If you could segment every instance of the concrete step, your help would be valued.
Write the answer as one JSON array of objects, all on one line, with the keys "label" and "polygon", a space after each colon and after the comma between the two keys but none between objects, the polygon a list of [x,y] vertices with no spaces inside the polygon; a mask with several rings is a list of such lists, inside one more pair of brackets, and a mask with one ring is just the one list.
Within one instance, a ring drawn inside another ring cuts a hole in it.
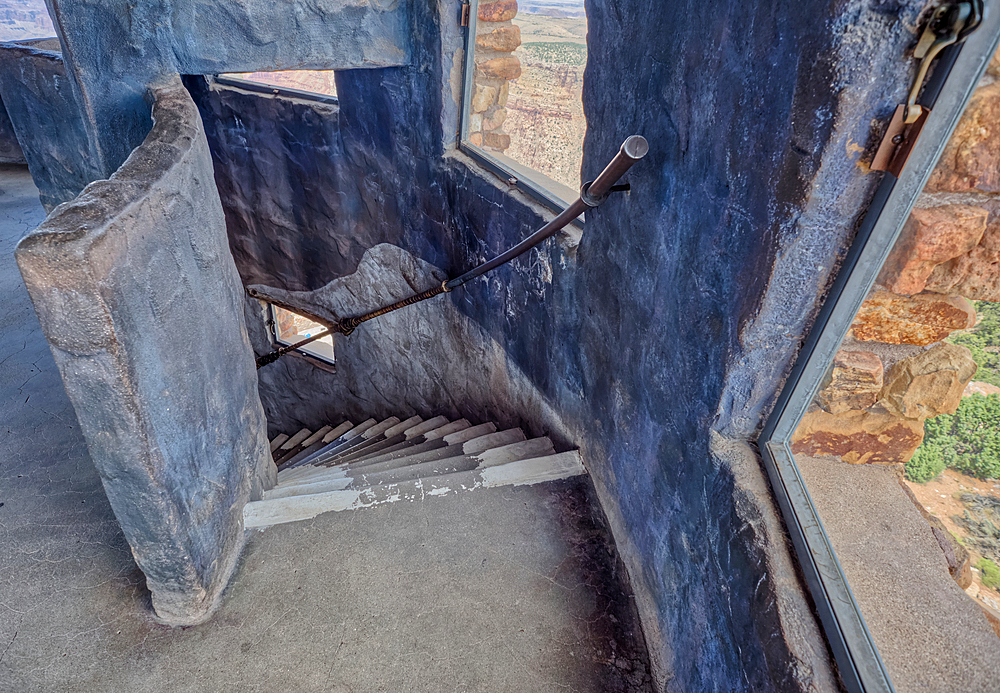
[{"label": "concrete step", "polygon": [[458,492],[471,491],[514,485],[529,485],[571,477],[586,473],[578,450],[562,453],[503,463],[491,466],[402,481],[398,483],[380,484],[359,489],[335,490],[288,497],[273,497],[249,503],[244,508],[244,524],[246,528],[265,527],[283,523],[304,520],[326,512],[353,510],[404,501],[419,501]]},{"label": "concrete step", "polygon": [[[427,450],[386,462],[358,467],[347,465],[334,467],[318,466],[313,472],[288,480],[279,480],[279,486],[283,488],[312,482],[318,479],[329,478],[338,478],[342,476],[353,476],[357,474],[396,468],[454,457],[463,456],[463,449],[459,446],[440,445],[433,449]],[[433,444],[437,441],[429,441]]]},{"label": "concrete step", "polygon": [[282,444],[272,455],[276,465],[279,467],[286,463],[300,451],[303,442],[312,436],[312,431],[304,428],[298,432]]},{"label": "concrete step", "polygon": [[411,438],[422,435],[427,432],[436,429],[449,423],[449,420],[443,416],[438,416],[423,422],[404,431],[407,438]]},{"label": "concrete step", "polygon": [[299,460],[295,465],[311,464],[315,458],[329,453],[334,454],[349,445],[351,441],[360,437],[368,430],[377,424],[375,419],[371,418],[355,426],[337,438],[329,441],[323,448],[309,457]]},{"label": "concrete step", "polygon": [[483,469],[520,460],[553,455],[555,450],[547,436],[486,450],[475,454],[464,454],[460,446],[445,446],[429,453],[357,468],[317,468],[313,474],[287,482],[280,482],[276,488],[264,493],[264,499],[311,494],[321,492],[402,482],[407,480],[475,469]]},{"label": "concrete step", "polygon": [[290,437],[286,434],[278,434],[270,443],[270,451],[273,453]]}]

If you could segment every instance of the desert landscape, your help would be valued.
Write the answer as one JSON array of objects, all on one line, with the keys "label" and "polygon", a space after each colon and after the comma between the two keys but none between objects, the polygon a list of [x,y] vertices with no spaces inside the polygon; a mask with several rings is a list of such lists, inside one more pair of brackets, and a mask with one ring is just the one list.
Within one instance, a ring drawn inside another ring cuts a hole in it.
[{"label": "desert landscape", "polygon": [[6,42],[31,39],[52,37],[56,35],[55,31],[43,0],[0,0],[0,41]]},{"label": "desert landscape", "polygon": [[542,173],[574,190],[579,189],[583,141],[586,125],[582,104],[583,75],[587,59],[587,25],[582,2],[570,1],[561,3],[523,3],[513,23],[521,28],[521,44],[513,53],[521,62],[521,76],[511,81],[504,128],[511,138],[511,145],[505,154],[519,163]]}]

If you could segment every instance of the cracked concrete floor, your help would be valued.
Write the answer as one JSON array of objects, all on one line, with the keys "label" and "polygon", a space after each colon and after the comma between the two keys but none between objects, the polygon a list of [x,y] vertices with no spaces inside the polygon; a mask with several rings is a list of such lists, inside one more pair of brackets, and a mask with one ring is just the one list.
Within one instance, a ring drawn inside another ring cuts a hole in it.
[{"label": "cracked concrete floor", "polygon": [[238,571],[219,610],[208,623],[180,630],[159,625],[151,615],[145,584],[111,511],[14,262],[13,249],[22,235],[45,217],[25,168],[0,166],[0,546],[0,692],[47,691],[318,691],[359,693],[363,691],[648,691],[648,668],[632,600],[620,583],[623,572],[604,527],[588,480],[579,478],[537,487],[499,489],[431,500],[424,503],[332,514],[251,534]]}]

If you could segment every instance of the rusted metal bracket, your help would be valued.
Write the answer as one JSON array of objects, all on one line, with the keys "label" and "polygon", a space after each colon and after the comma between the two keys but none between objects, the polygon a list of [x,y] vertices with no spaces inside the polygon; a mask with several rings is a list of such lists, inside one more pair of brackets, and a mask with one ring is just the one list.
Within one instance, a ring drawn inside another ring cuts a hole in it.
[{"label": "rusted metal bracket", "polygon": [[870,167],[877,171],[887,171],[898,178],[917,140],[931,109],[916,103],[933,62],[944,48],[960,42],[981,23],[983,15],[983,0],[970,0],[962,2],[942,4],[933,11],[914,50],[914,57],[921,61],[914,81],[909,92],[907,102],[897,107]]},{"label": "rusted metal bracket", "polygon": [[470,24],[471,8],[471,4],[467,3],[462,5],[461,12],[460,26],[464,27],[468,27]]}]

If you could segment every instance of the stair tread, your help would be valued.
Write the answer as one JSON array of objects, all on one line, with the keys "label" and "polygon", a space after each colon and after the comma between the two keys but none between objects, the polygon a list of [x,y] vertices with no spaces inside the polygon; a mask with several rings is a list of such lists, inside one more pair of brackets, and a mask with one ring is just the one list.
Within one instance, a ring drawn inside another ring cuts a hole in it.
[{"label": "stair tread", "polygon": [[387,438],[403,433],[408,429],[412,428],[420,424],[424,420],[419,416],[413,416],[384,431],[384,436]]},{"label": "stair tread", "polygon": [[273,453],[290,437],[286,434],[282,433],[276,436],[270,443],[270,451]]},{"label": "stair tread", "polygon": [[368,420],[354,427],[339,438],[329,443],[311,458],[301,461],[304,463],[318,460],[321,458],[325,459],[338,453],[353,445],[363,442],[363,434],[377,424],[373,418]]},{"label": "stair tread", "polygon": [[472,461],[470,468],[482,469],[511,462],[554,454],[552,443],[546,436],[486,450],[474,455],[463,455],[458,446],[440,446],[426,452],[369,465],[356,466],[318,467],[310,474],[287,480],[282,479],[276,488],[282,489],[284,495],[288,489],[307,487],[325,480],[340,479],[345,477],[360,478],[373,475],[394,473],[401,478],[412,476],[412,468],[429,469],[426,465],[430,463],[447,463],[462,458]]},{"label": "stair tread", "polygon": [[462,443],[462,449],[465,454],[476,454],[491,448],[526,440],[526,438],[523,432],[520,428],[516,428],[487,434],[473,438]]},{"label": "stair tread", "polygon": [[350,421],[346,421],[341,424],[325,435],[322,441],[324,443],[328,443],[332,442],[354,428],[354,424]]},{"label": "stair tread", "polygon": [[326,425],[317,430],[310,436],[300,443],[302,448],[307,448],[318,442],[329,432],[334,428],[330,425]]},{"label": "stair tread", "polygon": [[408,442],[403,433],[399,433],[392,437],[385,437],[380,440],[376,439],[368,442],[369,444],[357,447],[347,452],[337,458],[337,462],[347,462],[359,460],[374,455],[387,448],[400,444]]},{"label": "stair tread", "polygon": [[490,422],[470,427],[445,436],[444,437],[445,442],[450,445],[463,443],[474,438],[491,433],[493,433],[497,431],[495,424]]},{"label": "stair tread", "polygon": [[[368,459],[356,460],[353,464],[365,464],[383,461],[381,458],[390,459],[395,459],[446,446],[442,439],[434,439],[401,448],[394,452],[385,452]],[[325,466],[334,466],[337,462],[330,462],[329,464],[319,463]]]},{"label": "stair tread", "polygon": [[471,424],[465,419],[461,419],[428,432],[423,435],[429,440],[435,438],[442,438],[445,436],[463,429],[470,427]]},{"label": "stair tread", "polygon": [[487,468],[453,472],[428,478],[409,479],[400,483],[373,486],[354,490],[336,490],[319,493],[254,501],[244,506],[244,523],[247,528],[264,527],[287,522],[309,519],[321,513],[365,508],[394,502],[420,500],[430,497],[442,496],[463,490],[473,490],[515,485],[529,485],[562,479],[585,473],[579,451],[567,452],[512,462]]},{"label": "stair tread", "polygon": [[297,446],[312,434],[312,431],[306,428],[302,428],[282,444],[279,449],[287,451]]},{"label": "stair tread", "polygon": [[438,416],[423,422],[404,431],[404,433],[409,439],[448,424],[449,420],[443,416]]},{"label": "stair tread", "polygon": [[367,440],[383,434],[386,430],[400,423],[400,419],[394,416],[386,419],[380,422],[376,425],[370,428],[360,435]]}]

